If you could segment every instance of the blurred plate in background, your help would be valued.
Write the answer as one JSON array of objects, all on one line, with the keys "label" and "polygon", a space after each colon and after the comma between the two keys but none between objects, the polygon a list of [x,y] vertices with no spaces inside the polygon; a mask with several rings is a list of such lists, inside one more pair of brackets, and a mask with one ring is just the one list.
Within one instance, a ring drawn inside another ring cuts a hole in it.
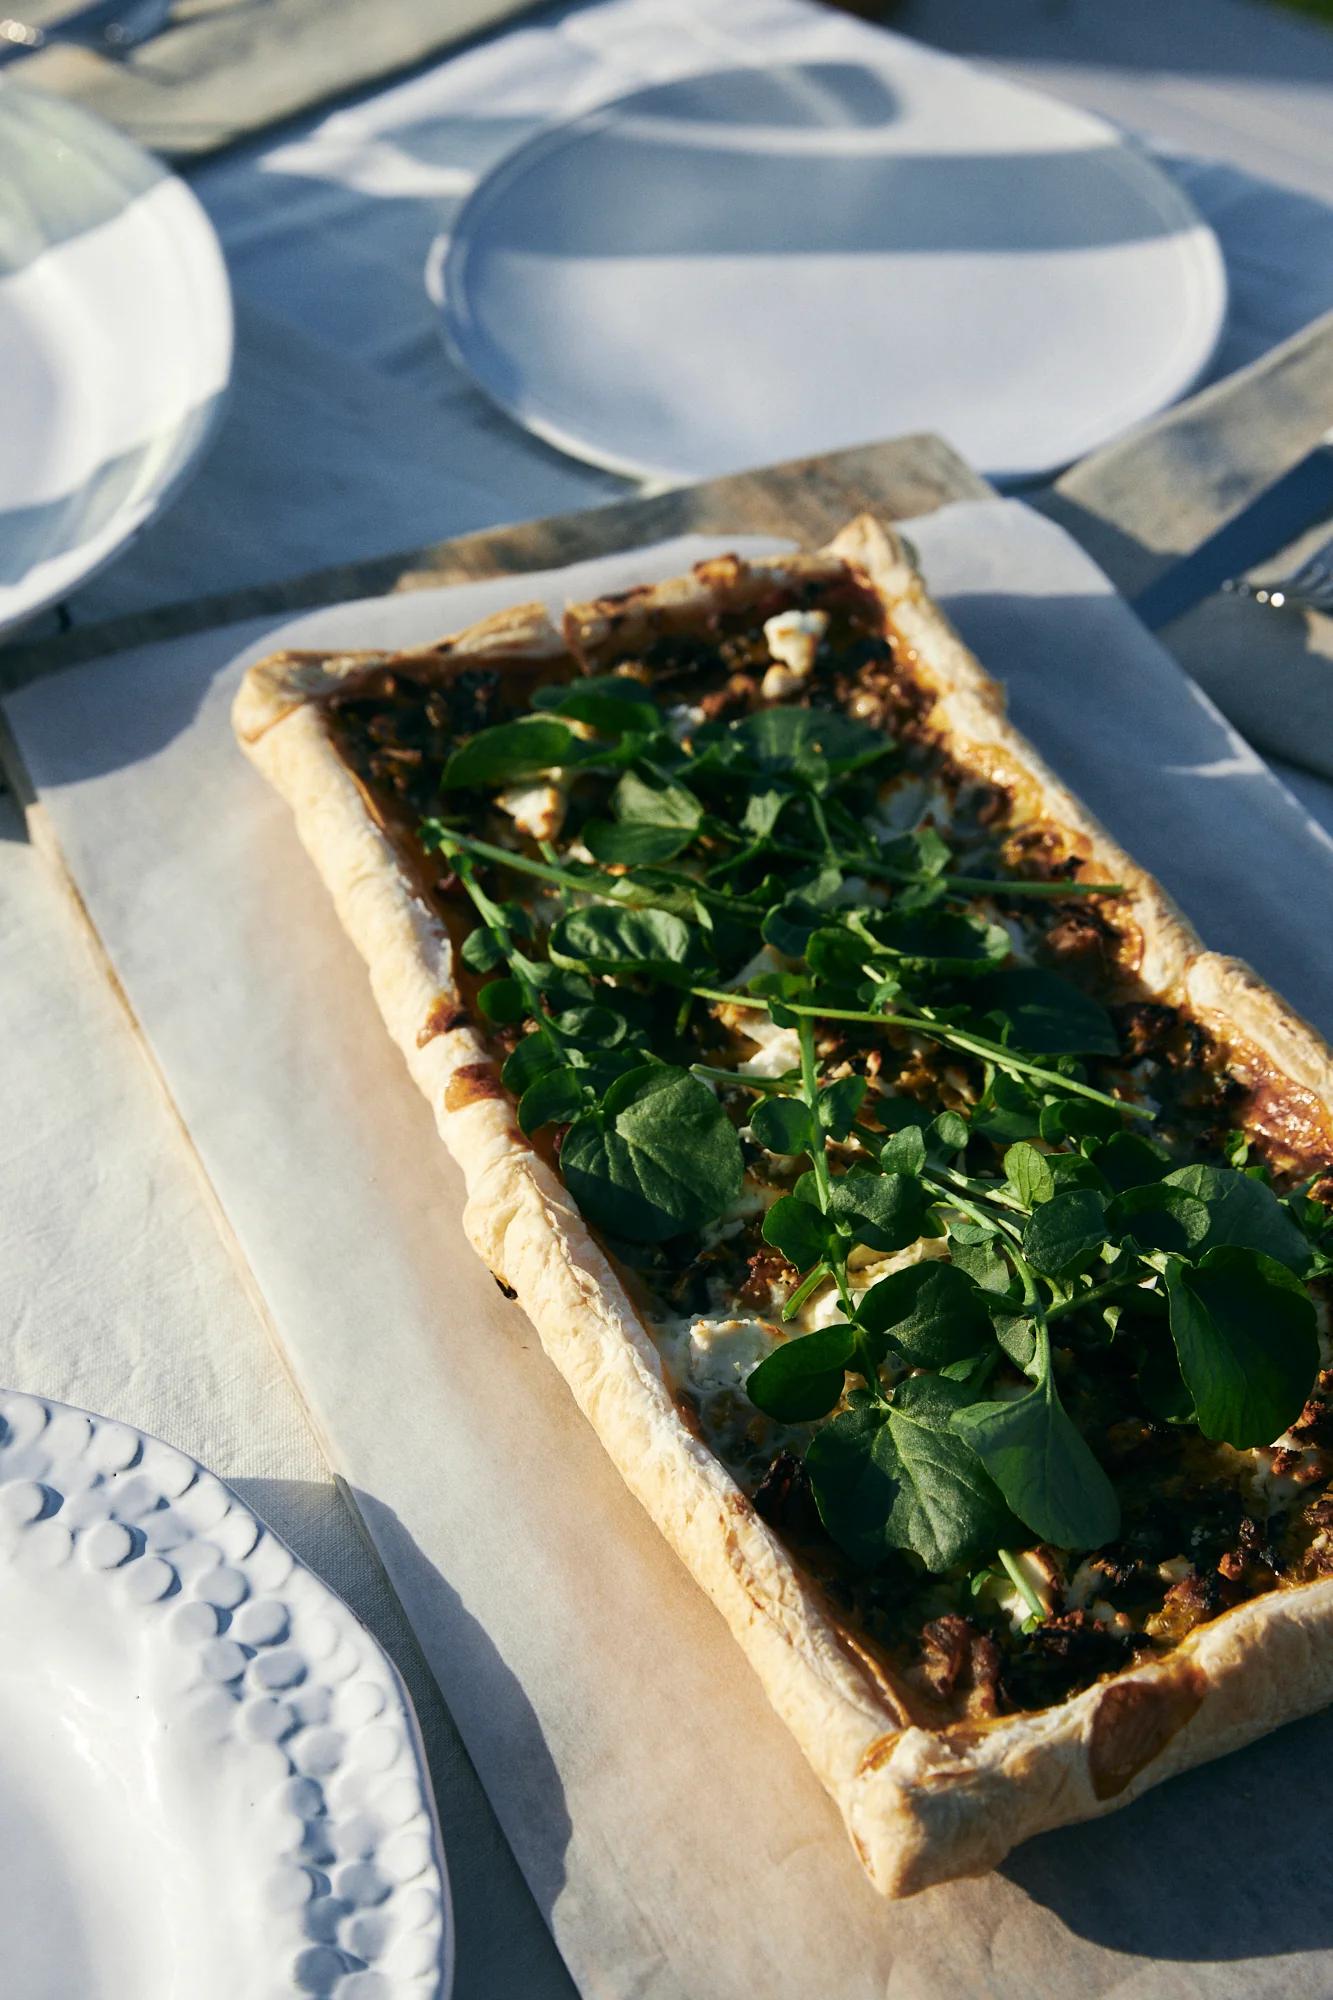
[{"label": "blurred plate in background", "polygon": [[1081,456],[1185,392],[1209,361],[1223,325],[1227,290],[1219,246],[1192,206],[1156,166],[1098,118],[889,37],[883,61],[721,70],[668,83],[593,109],[521,146],[474,190],[432,266],[450,346],[485,391],[523,424],[565,450],[634,475],[686,481],[907,432],[935,429],[989,476],[1008,481],[1041,475]]},{"label": "blurred plate in background", "polygon": [[232,356],[232,314],[225,262],[211,226],[191,191],[166,168],[86,112],[6,81],[0,84],[0,336],[0,633],[61,598],[112,558],[173,497],[213,431],[228,383]]}]

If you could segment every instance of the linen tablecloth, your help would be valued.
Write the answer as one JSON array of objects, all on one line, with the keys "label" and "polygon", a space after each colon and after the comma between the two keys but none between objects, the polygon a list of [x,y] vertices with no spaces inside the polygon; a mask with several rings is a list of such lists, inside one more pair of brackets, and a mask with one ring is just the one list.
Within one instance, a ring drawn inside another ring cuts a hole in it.
[{"label": "linen tablecloth", "polygon": [[[79,621],[423,542],[487,524],[592,503],[624,489],[621,482],[548,451],[491,409],[446,360],[422,279],[428,249],[480,172],[541,122],[642,83],[722,61],[856,58],[871,30],[792,0],[604,0],[602,5],[554,10],[374,97],[209,165],[194,180],[223,237],[240,303],[240,355],[234,405],[211,461],[175,510],[72,606]],[[241,1484],[248,1497],[387,1639],[411,1679],[429,1736],[458,1897],[460,1994],[559,1993],[569,1985],[391,1598],[332,1490],[320,1451],[265,1342],[261,1316],[230,1259],[211,1195],[187,1166],[165,1103],[79,927],[11,814],[0,827],[0,1079],[7,1113],[0,1141],[0,1194],[12,1253],[0,1271],[6,1381],[83,1402],[162,1432]],[[1276,187],[1245,170],[1273,171],[1276,107],[1263,127],[1246,77],[1225,164],[1168,155],[1198,139],[1187,92],[1145,100],[1150,132],[1223,240],[1234,303],[1219,370],[1238,364],[1333,303],[1333,122],[1303,141],[1301,186]],[[1328,787],[1296,778],[1307,806],[1333,824]],[[1068,63],[1056,79],[1065,95],[1079,95],[1080,72]],[[1210,132],[1227,130],[1212,89]],[[1151,8],[1134,31],[1151,46]]]}]

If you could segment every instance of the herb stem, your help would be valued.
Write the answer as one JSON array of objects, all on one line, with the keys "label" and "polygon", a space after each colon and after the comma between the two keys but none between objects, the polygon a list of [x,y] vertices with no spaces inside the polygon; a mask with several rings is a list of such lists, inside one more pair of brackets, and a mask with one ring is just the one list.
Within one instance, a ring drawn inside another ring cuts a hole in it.
[{"label": "herb stem", "polygon": [[[625,907],[669,908],[670,903],[626,875],[618,875],[595,864],[578,864],[588,872],[577,874],[567,868],[447,828],[437,821],[426,821],[422,830],[444,854],[455,858],[462,855],[497,864],[562,890]],[[761,907],[687,878],[678,887],[722,907],[741,921],[761,922],[765,912]]]},{"label": "herb stem", "polygon": [[[831,1197],[831,1178],[827,1150],[827,1138],[819,1121],[819,1083],[813,1024],[809,1018],[802,1018],[798,1023],[801,1057],[802,1090],[810,1116],[812,1136],[808,1153],[814,1173],[820,1211],[827,1215]],[[836,1255],[825,1258],[826,1269],[834,1282],[845,1317],[856,1329],[855,1364],[872,1390],[879,1394],[878,1374],[865,1349],[864,1336],[855,1320],[855,1307],[846,1278],[846,1244],[842,1242]]]},{"label": "herb stem", "polygon": [[815,1265],[782,1306],[781,1317],[784,1322],[790,1321],[814,1292],[833,1274],[829,1265],[822,1261]]},{"label": "herb stem", "polygon": [[[1153,1114],[1144,1107],[1122,1100],[1033,1060],[1015,1055],[1003,1046],[955,1026],[942,1024],[929,1017],[805,1005],[794,1001],[778,1000],[777,1007],[799,1017],[852,1022],[884,1027],[894,1026],[923,1034],[938,1042],[978,1056],[1004,1070],[1041,1079],[1046,1085],[1149,1121]],[[770,1001],[748,994],[695,986],[690,989],[697,997],[745,1008],[772,1013]]]},{"label": "herb stem", "polygon": [[1005,1217],[988,1213],[948,1182],[929,1172],[923,1172],[922,1180],[939,1193],[944,1201],[958,1210],[981,1227],[997,1229],[1015,1244],[1021,1240],[1019,1230]]},{"label": "herb stem", "polygon": [[[552,866],[559,866],[559,856],[551,840],[541,840],[538,844],[540,852],[547,863]],[[567,912],[573,907],[572,893],[568,887],[562,887],[559,892],[562,906]]]},{"label": "herb stem", "polygon": [[1048,1321],[1054,1320],[1084,1307],[1089,1306],[1127,1291],[1141,1288],[1142,1282],[1140,1275],[1128,1278],[1116,1277],[1094,1285],[1062,1301],[1047,1307],[1046,1314]]},{"label": "herb stem", "polygon": [[548,1047],[564,1061],[567,1055],[545,1014],[538,991],[521,962],[522,955],[518,950],[503,911],[477,884],[469,859],[461,854],[454,857],[457,874],[483,921],[503,953],[511,976],[522,992],[526,1010]]},{"label": "herb stem", "polygon": [[708,1082],[716,1083],[723,1087],[746,1088],[759,1095],[782,1095],[791,1094],[791,1088],[785,1079],[757,1077],[732,1070],[700,1063],[689,1065],[693,1074]]},{"label": "herb stem", "polygon": [[869,877],[903,885],[938,882],[947,889],[961,894],[1003,894],[1060,900],[1068,896],[1125,895],[1125,886],[1118,883],[1089,883],[1074,881],[1040,881],[1029,878],[1007,877],[990,878],[945,872],[934,877],[920,870],[897,867],[874,854],[856,854],[834,848],[818,849],[789,841],[772,839],[769,844],[773,851],[797,859],[835,862],[841,867]]},{"label": "herb stem", "polygon": [[1042,1599],[1025,1575],[1013,1551],[1001,1547],[996,1553],[1000,1562],[1032,1616],[1043,1621],[1050,1616],[1050,1607]]}]

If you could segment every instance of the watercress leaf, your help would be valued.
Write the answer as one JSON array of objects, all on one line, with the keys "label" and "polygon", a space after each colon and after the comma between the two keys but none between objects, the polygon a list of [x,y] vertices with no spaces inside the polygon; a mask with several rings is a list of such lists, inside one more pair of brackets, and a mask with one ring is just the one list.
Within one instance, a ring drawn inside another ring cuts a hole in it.
[{"label": "watercress leaf", "polygon": [[582,1048],[571,1045],[568,1050],[570,1063],[598,1096],[604,1095],[616,1079],[655,1060],[647,1050],[631,1047],[603,1047]]},{"label": "watercress leaf", "polygon": [[788,791],[775,788],[749,792],[741,822],[742,829],[756,838],[766,839],[772,835],[782,812],[795,794]]},{"label": "watercress leaf", "polygon": [[779,1197],[766,1212],[762,1232],[765,1240],[779,1250],[803,1274],[821,1260],[829,1243],[829,1230],[826,1217],[819,1209],[795,1194]]},{"label": "watercress leaf", "polygon": [[1209,1250],[1195,1267],[1171,1257],[1166,1274],[1170,1325],[1184,1381],[1192,1397],[1203,1434],[1241,1449],[1270,1444],[1296,1420],[1308,1395],[1319,1365],[1315,1312],[1307,1292],[1283,1262],[1256,1250],[1225,1245]]},{"label": "watercress leaf", "polygon": [[1041,1108],[1038,1128],[1041,1138],[1051,1145],[1059,1145],[1071,1142],[1078,1143],[1094,1139],[1108,1139],[1123,1132],[1123,1115],[1112,1107],[1073,1097],[1063,1096],[1054,1099]]},{"label": "watercress leaf", "polygon": [[634,866],[671,861],[689,846],[694,837],[692,829],[629,820],[617,822],[597,819],[587,823],[583,830],[584,843],[599,863]]},{"label": "watercress leaf", "polygon": [[524,1092],[539,1076],[560,1065],[561,1059],[543,1035],[534,1032],[525,1036],[505,1061],[501,1073],[501,1080],[505,1088],[515,1097],[521,1097]]},{"label": "watercress leaf", "polygon": [[972,1116],[972,1129],[998,1142],[1028,1138],[1036,1127],[1039,1113],[1039,1100],[1035,1092],[1019,1079],[1000,1072],[993,1077]]},{"label": "watercress leaf", "polygon": [[[664,729],[663,717],[651,700],[646,699],[641,685],[611,676],[596,683],[586,682],[573,686],[558,705],[559,715],[590,725],[601,737],[617,740],[631,733],[650,738]],[[628,685],[633,687],[639,699],[619,691]]]},{"label": "watercress leaf", "polygon": [[671,783],[663,785],[652,784],[633,771],[626,771],[618,783],[610,801],[617,819],[671,827],[696,832],[703,817],[703,806],[691,791],[682,785]]},{"label": "watercress leaf", "polygon": [[1060,1279],[1071,1277],[1089,1267],[1106,1240],[1105,1200],[1093,1190],[1076,1189],[1053,1197],[1035,1210],[1025,1226],[1021,1248],[1030,1263],[1044,1276]]},{"label": "watercress leaf", "polygon": [[531,1134],[546,1124],[570,1122],[583,1109],[585,1100],[584,1072],[569,1067],[551,1069],[531,1083],[520,1098],[518,1109],[518,1121],[523,1133]]},{"label": "watercress leaf", "polygon": [[932,1570],[944,1570],[987,1547],[1003,1512],[993,1488],[971,1452],[956,1437],[915,1419],[909,1409],[894,1411],[863,1404],[838,1414],[816,1434],[807,1450],[805,1462],[817,1508],[828,1532],[858,1564],[873,1569],[894,1548],[914,1550]]},{"label": "watercress leaf", "polygon": [[917,1125],[907,1125],[889,1134],[878,1153],[882,1168],[912,1177],[919,1176],[926,1163],[926,1145],[922,1130]]},{"label": "watercress leaf", "polygon": [[800,958],[804,956],[812,934],[823,921],[823,914],[802,896],[794,895],[788,897],[767,912],[761,925],[761,938],[785,957]]},{"label": "watercress leaf", "polygon": [[483,729],[452,754],[446,763],[441,782],[442,789],[484,788],[541,775],[554,768],[585,759],[587,747],[564,722],[536,716]]},{"label": "watercress leaf", "polygon": [[1299,1273],[1307,1269],[1309,1248],[1302,1234],[1269,1187],[1243,1172],[1194,1164],[1166,1174],[1164,1184],[1182,1189],[1205,1203],[1209,1212],[1209,1229],[1202,1248],[1209,1251],[1226,1245],[1263,1253]]},{"label": "watercress leaf", "polygon": [[860,1400],[850,1408],[837,1414],[813,1436],[806,1450],[804,1463],[819,1516],[832,1538],[859,1567],[874,1570],[897,1544],[888,1531],[888,1520],[900,1493],[898,1453],[888,1428],[888,1409]]},{"label": "watercress leaf", "polygon": [[652,705],[649,693],[644,683],[631,674],[611,674],[583,677],[559,683],[549,683],[535,690],[531,698],[531,705],[534,710],[572,713],[585,695],[614,698],[629,705]]},{"label": "watercress leaf", "polygon": [[561,1039],[579,1047],[610,1048],[623,1041],[628,1032],[628,1024],[624,1017],[608,1006],[588,1004],[565,1008],[548,1017],[550,1027]]},{"label": "watercress leaf", "polygon": [[1109,1200],[1112,1190],[1095,1162],[1077,1153],[1057,1152],[1047,1156],[1049,1168],[1053,1178],[1057,1194],[1079,1188],[1091,1188]]},{"label": "watercress leaf", "polygon": [[1096,1548],[1117,1536],[1120,1523],[1120,1503],[1106,1473],[1061,1404],[1048,1368],[1033,1389],[1014,1401],[977,1403],[956,1413],[954,1426],[977,1454],[1014,1514],[1034,1535],[1058,1548],[1081,1550]]},{"label": "watercress leaf", "polygon": [[524,1020],[528,1012],[528,1004],[523,989],[515,979],[503,978],[489,982],[478,990],[477,1003],[480,1011],[487,1020],[497,1024],[511,1025]]},{"label": "watercress leaf", "polygon": [[552,960],[560,966],[576,966],[597,974],[644,973],[668,983],[687,984],[696,976],[704,958],[697,933],[683,919],[667,911],[600,904],[574,910],[561,917],[550,931],[548,947]]},{"label": "watercress leaf", "polygon": [[1056,1191],[1055,1178],[1046,1156],[1029,1142],[1020,1142],[1009,1147],[1002,1158],[1008,1183],[1030,1209],[1052,1199]]},{"label": "watercress leaf", "polygon": [[931,1258],[889,1275],[870,1287],[858,1304],[857,1319],[876,1340],[888,1339],[914,1367],[935,1369],[974,1353],[989,1339],[989,1318],[982,1293],[966,1272],[949,1262]]},{"label": "watercress leaf", "polygon": [[834,987],[855,985],[858,995],[869,947],[850,930],[824,921],[808,935],[804,950],[807,965],[816,978]]},{"label": "watercress leaf", "polygon": [[1017,1280],[1011,1266],[998,1249],[994,1232],[984,1236],[979,1241],[965,1242],[958,1238],[955,1226],[950,1224],[951,1262],[964,1271],[984,1292],[997,1296],[1012,1296],[1017,1288]]},{"label": "watercress leaf", "polygon": [[948,869],[952,858],[948,844],[934,828],[926,827],[901,834],[880,845],[880,859],[891,868],[929,878],[938,876]]},{"label": "watercress leaf", "polygon": [[968,1389],[967,1402],[978,1400],[980,1390],[998,1359],[995,1347],[989,1349],[948,1364],[939,1370],[937,1378],[915,1377],[909,1379],[916,1380],[938,1379],[943,1382],[956,1382]]},{"label": "watercress leaf", "polygon": [[791,1097],[771,1096],[760,1100],[751,1113],[750,1124],[755,1137],[767,1151],[780,1155],[794,1155],[808,1151],[814,1141],[812,1119],[808,1108],[801,1100]]},{"label": "watercress leaf", "polygon": [[833,771],[847,771],[879,760],[893,748],[882,733],[837,711],[776,707],[753,713],[729,724],[727,734],[750,762],[767,771],[793,770],[809,774],[812,756],[826,761]]},{"label": "watercress leaf", "polygon": [[835,1141],[846,1139],[867,1092],[868,1084],[866,1078],[853,1075],[828,1084],[820,1090],[817,1101],[817,1116],[820,1127]]},{"label": "watercress leaf", "polygon": [[1082,1054],[1117,1055],[1120,1044],[1108,1010],[1055,972],[1041,968],[1013,967],[991,973],[972,991],[973,1004],[984,1011],[1002,1016],[1009,1026],[1013,1045],[1037,1055]]},{"label": "watercress leaf", "polygon": [[1160,1181],[1127,1189],[1118,1194],[1107,1208],[1107,1231],[1114,1241],[1127,1241],[1144,1250],[1162,1250],[1187,1255],[1197,1252],[1209,1233],[1210,1213],[1205,1203],[1176,1186],[1169,1186]]},{"label": "watercress leaf", "polygon": [[505,956],[504,948],[492,932],[484,925],[479,925],[466,936],[459,952],[463,963],[471,970],[479,974],[486,974],[496,969],[504,962]]},{"label": "watercress leaf", "polygon": [[933,1120],[929,1130],[931,1150],[950,1156],[965,1148],[970,1138],[970,1131],[966,1120],[958,1112],[946,1111],[941,1113]]},{"label": "watercress leaf", "polygon": [[832,1181],[829,1198],[829,1216],[849,1226],[857,1242],[888,1252],[906,1248],[921,1236],[929,1200],[919,1182],[896,1172],[875,1173],[864,1169],[854,1169]]},{"label": "watercress leaf", "polygon": [[895,908],[887,912],[872,912],[864,925],[878,951],[917,966],[930,966],[942,972],[975,973],[1003,963],[1011,948],[1010,940],[1003,928],[978,917],[932,908],[910,912]]},{"label": "watercress leaf", "polygon": [[1031,1318],[1020,1315],[997,1314],[994,1320],[995,1337],[1007,1357],[1026,1375],[1032,1372],[1037,1350],[1037,1338],[1035,1322]]},{"label": "watercress leaf", "polygon": [[1178,1356],[1172,1343],[1163,1337],[1143,1344],[1137,1371],[1139,1392],[1148,1410],[1162,1422],[1197,1425],[1198,1419],[1192,1397],[1181,1374]]},{"label": "watercress leaf", "polygon": [[855,1330],[844,1322],[786,1341],[771,1352],[749,1375],[745,1384],[746,1394],[757,1408],[781,1423],[807,1422],[827,1414],[842,1396],[847,1366],[855,1349]]},{"label": "watercress leaf", "polygon": [[1092,1154],[1098,1168],[1113,1191],[1119,1193],[1161,1180],[1170,1169],[1170,1157],[1164,1149],[1142,1135],[1120,1130],[1095,1146]]},{"label": "watercress leaf", "polygon": [[721,1105],[703,1081],[672,1065],[653,1064],[634,1069],[612,1083],[598,1111],[581,1113],[567,1131],[559,1160],[562,1176],[581,1209],[595,1225],[630,1241],[657,1242],[715,1220],[739,1197],[745,1168],[738,1136]]},{"label": "watercress leaf", "polygon": [[[965,1440],[933,1420],[938,1412],[922,1408],[927,1398],[898,1394],[889,1413],[889,1429],[898,1457],[900,1488],[885,1528],[893,1544],[914,1551],[932,1572],[938,1573],[994,1550],[1009,1518],[1000,1494]],[[929,1385],[932,1396],[938,1398],[946,1385],[938,1382]]]}]

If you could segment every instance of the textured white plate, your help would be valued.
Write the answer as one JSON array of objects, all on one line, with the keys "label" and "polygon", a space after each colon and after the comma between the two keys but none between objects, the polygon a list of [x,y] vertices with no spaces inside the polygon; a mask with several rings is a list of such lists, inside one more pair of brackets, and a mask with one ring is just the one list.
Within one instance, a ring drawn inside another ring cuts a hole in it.
[{"label": "textured white plate", "polygon": [[5,81],[0,91],[0,633],[68,593],[120,550],[172,497],[212,432],[230,378],[233,316],[225,267],[211,224],[185,183],[114,131],[78,108]]},{"label": "textured white plate", "polygon": [[10,2000],[293,2000],[293,1996],[336,1996],[336,2000],[445,2000],[453,1966],[448,1893],[415,1721],[395,1669],[352,1615],[220,1481],[175,1449],[115,1422],[27,1395],[0,1392],[0,1878],[3,1906],[0,1988]]},{"label": "textured white plate", "polygon": [[563,448],[629,473],[688,480],[919,429],[939,430],[979,469],[1001,479],[1041,474],[1080,456],[1183,393],[1210,359],[1224,320],[1226,285],[1218,244],[1190,204],[1153,164],[1097,118],[887,36],[878,64],[828,63],[719,71],[654,87],[588,112],[520,147],[477,187],[427,269],[453,350],[483,388],[521,422]]}]

